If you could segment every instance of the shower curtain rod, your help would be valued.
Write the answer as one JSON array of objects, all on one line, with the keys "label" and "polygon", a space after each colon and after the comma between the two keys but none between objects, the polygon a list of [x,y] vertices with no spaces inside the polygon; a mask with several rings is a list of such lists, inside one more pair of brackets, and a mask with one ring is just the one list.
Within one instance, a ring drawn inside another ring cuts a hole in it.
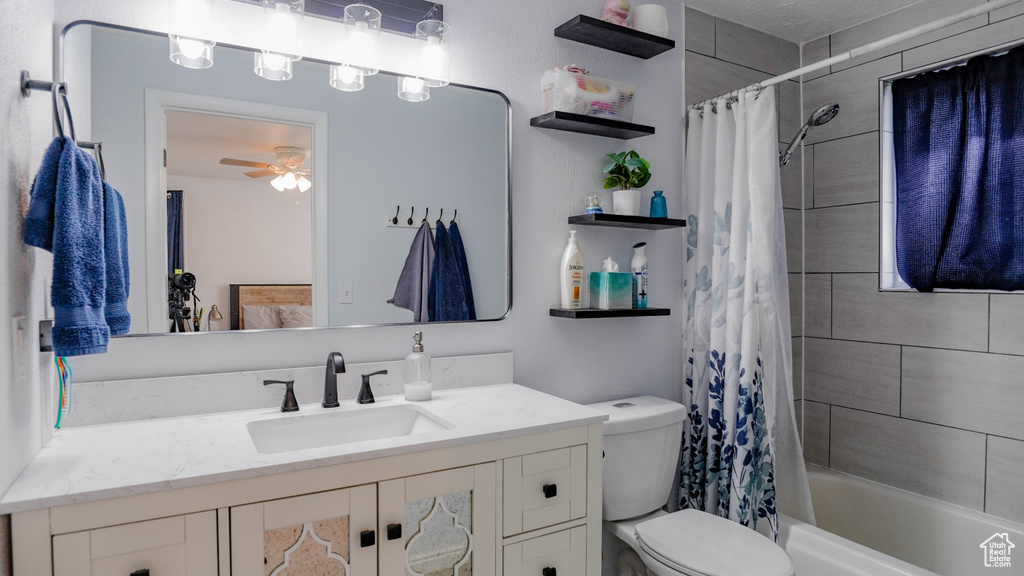
[{"label": "shower curtain rod", "polygon": [[721,98],[735,95],[742,90],[754,89],[759,90],[850,59],[885,48],[903,41],[1004,7],[1024,1],[1024,0],[993,0],[955,15],[931,22],[848,51],[838,55],[794,70],[728,93],[690,105],[686,109],[693,110],[701,108],[708,102]]}]

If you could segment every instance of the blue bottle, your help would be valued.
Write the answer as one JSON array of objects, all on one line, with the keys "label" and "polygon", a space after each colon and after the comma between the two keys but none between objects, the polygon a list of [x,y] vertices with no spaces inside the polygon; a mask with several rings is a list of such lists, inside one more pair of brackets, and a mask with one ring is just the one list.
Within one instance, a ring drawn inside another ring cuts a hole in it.
[{"label": "blue bottle", "polygon": [[654,195],[651,200],[650,209],[650,217],[655,218],[667,218],[667,211],[666,200],[663,195],[663,191],[659,190],[655,190]]}]

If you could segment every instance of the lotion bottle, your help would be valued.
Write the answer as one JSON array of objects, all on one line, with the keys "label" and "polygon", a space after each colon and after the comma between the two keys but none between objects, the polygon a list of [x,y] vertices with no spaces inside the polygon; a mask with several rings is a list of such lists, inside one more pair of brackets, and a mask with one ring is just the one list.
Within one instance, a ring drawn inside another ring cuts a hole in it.
[{"label": "lotion bottle", "polygon": [[405,380],[404,391],[405,399],[411,401],[423,401],[430,400],[432,395],[431,374],[431,356],[425,353],[422,343],[422,332],[418,331],[414,335],[414,345],[412,351],[404,360],[404,374]]},{"label": "lotion bottle", "polygon": [[583,266],[583,257],[578,244],[575,230],[571,230],[569,240],[562,257],[560,268],[560,281],[561,309],[581,309],[581,303],[584,267]]},{"label": "lotion bottle", "polygon": [[631,263],[631,268],[633,276],[632,289],[632,307],[635,309],[647,309],[647,301],[648,267],[645,251],[646,242],[641,242],[633,245],[634,253]]}]

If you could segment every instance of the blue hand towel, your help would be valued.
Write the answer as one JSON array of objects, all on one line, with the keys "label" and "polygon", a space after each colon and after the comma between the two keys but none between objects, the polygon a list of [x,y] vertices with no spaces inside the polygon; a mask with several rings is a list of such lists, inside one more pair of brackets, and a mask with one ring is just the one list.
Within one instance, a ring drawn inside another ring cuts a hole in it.
[{"label": "blue hand towel", "polygon": [[72,356],[105,352],[110,333],[104,315],[106,295],[106,264],[104,256],[104,194],[96,161],[72,141],[66,139],[62,144],[60,154],[55,166],[55,144],[51,144],[35,182],[25,232],[25,243],[52,251],[54,256],[51,302],[55,310],[55,321],[52,333],[54,351],[59,356]]},{"label": "blue hand towel", "polygon": [[104,315],[111,335],[120,335],[127,334],[130,328],[131,317],[127,309],[127,302],[129,294],[129,266],[126,216],[122,197],[118,191],[104,181],[103,186],[105,195],[104,204],[105,231],[104,238],[104,254],[106,274],[106,286]]},{"label": "blue hand towel", "polygon": [[57,184],[58,171],[64,146],[64,139],[59,137],[54,139],[47,149],[40,169],[33,182],[30,205],[24,226],[24,240],[27,245],[38,247],[52,252],[53,248],[54,207]]},{"label": "blue hand towel", "polygon": [[463,282],[463,286],[467,305],[469,320],[477,320],[475,306],[470,276],[465,250],[459,227],[454,220],[450,223],[449,233],[449,237],[459,268],[459,272]]},{"label": "blue hand towel", "polygon": [[459,269],[457,259],[447,231],[443,223],[439,220],[436,225],[435,238],[435,257],[431,277],[429,293],[429,321],[456,321],[469,320],[469,314],[464,285]]},{"label": "blue hand towel", "polygon": [[423,222],[412,243],[392,299],[387,302],[406,309],[411,310],[414,315],[414,322],[427,322],[429,303],[428,299],[433,263],[435,256],[434,240],[428,222]]}]

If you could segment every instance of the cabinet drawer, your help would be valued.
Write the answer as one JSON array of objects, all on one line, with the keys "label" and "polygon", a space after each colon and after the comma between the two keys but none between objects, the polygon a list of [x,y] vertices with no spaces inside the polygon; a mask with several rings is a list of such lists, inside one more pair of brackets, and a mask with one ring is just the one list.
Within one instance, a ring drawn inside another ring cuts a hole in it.
[{"label": "cabinet drawer", "polygon": [[54,536],[53,541],[54,576],[75,576],[121,574],[126,575],[141,569],[148,569],[153,575],[170,576],[216,576],[218,572],[218,560],[216,511],[205,512]]},{"label": "cabinet drawer", "polygon": [[509,536],[586,516],[586,492],[587,486],[586,445],[577,446],[505,459],[503,463],[503,535]]},{"label": "cabinet drawer", "polygon": [[586,526],[580,526],[575,528],[505,546],[503,553],[503,576],[586,576]]}]

